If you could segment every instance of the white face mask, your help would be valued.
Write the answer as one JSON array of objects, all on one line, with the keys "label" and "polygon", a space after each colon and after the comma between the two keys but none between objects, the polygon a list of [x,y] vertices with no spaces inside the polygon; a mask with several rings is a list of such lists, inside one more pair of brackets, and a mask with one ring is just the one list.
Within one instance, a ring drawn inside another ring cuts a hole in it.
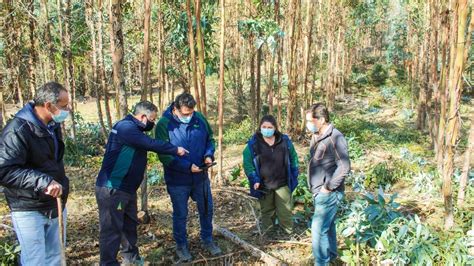
[{"label": "white face mask", "polygon": [[60,111],[58,115],[57,113],[56,115],[51,112],[52,117],[53,121],[57,123],[61,123],[65,121],[68,117],[69,115],[69,111],[64,110],[60,109],[59,108],[55,106]]},{"label": "white face mask", "polygon": [[307,130],[311,132],[311,133],[315,133],[318,132],[318,128],[317,127],[313,122],[308,122],[307,120],[306,125]]}]

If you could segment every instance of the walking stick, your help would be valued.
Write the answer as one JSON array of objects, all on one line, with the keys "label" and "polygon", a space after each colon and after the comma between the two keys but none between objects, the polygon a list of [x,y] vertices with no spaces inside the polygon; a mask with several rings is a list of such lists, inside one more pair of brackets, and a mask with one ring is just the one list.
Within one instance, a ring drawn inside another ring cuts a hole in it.
[{"label": "walking stick", "polygon": [[60,196],[58,196],[57,199],[58,216],[59,230],[60,247],[61,255],[61,266],[66,266],[66,259],[64,247],[64,228],[63,215],[62,204],[62,200]]}]

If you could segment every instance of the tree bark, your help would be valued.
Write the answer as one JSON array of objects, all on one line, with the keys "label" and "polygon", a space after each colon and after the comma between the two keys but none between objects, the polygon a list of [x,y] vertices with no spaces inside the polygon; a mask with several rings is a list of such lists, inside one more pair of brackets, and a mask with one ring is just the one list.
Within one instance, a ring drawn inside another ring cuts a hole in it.
[{"label": "tree bark", "polygon": [[[98,112],[99,122],[101,126],[101,130],[103,139],[105,140],[107,136],[107,130],[104,121],[103,117],[103,113],[101,105],[101,95],[98,88],[99,87],[98,83],[97,66],[97,56],[96,33],[95,24],[93,19],[93,8],[94,4],[93,0],[86,0],[85,7],[85,17],[87,25],[88,25],[91,36],[91,43],[92,51],[91,55],[92,84],[96,100],[96,104]],[[84,77],[86,86],[89,86],[89,82],[87,72]]]},{"label": "tree bark", "polygon": [[28,4],[28,8],[30,13],[28,17],[29,19],[29,37],[30,45],[29,50],[28,71],[29,79],[30,97],[31,100],[34,97],[37,84],[36,75],[36,69],[38,54],[36,48],[37,47],[36,42],[35,30],[36,26],[36,19],[34,16],[34,1],[30,0]]},{"label": "tree bark", "polygon": [[187,26],[188,24],[188,39],[191,58],[189,59],[191,60],[192,74],[193,86],[194,88],[198,111],[202,110],[198,85],[197,78],[197,68],[195,51],[194,36],[192,20],[191,5],[191,4],[190,0],[186,0]]},{"label": "tree bark", "polygon": [[304,105],[305,109],[309,105],[308,100],[308,84],[307,86],[308,80],[308,73],[310,72],[309,68],[309,64],[311,52],[312,32],[312,28],[314,16],[314,12],[313,1],[308,1],[307,5],[306,20],[305,26],[306,30],[305,35],[305,44],[304,42],[305,47],[303,63],[303,79],[304,79],[303,83]]},{"label": "tree bark", "polygon": [[128,112],[128,108],[125,87],[125,81],[123,75],[124,42],[123,38],[122,25],[122,0],[110,0],[109,18],[110,24],[110,43],[113,66],[113,81],[116,92],[116,119],[119,120],[123,118]]},{"label": "tree bark", "polygon": [[[64,79],[65,88],[69,91],[71,99],[71,108],[70,112],[71,122],[71,138],[75,140],[76,133],[75,110],[75,92],[74,67],[72,58],[71,43],[71,29],[70,24],[71,4],[71,0],[66,0],[63,4],[63,0],[58,0],[58,7],[60,15],[59,17],[59,21],[61,40],[63,65]],[[65,7],[62,5],[65,4]]]},{"label": "tree bark", "polygon": [[201,0],[196,0],[195,3],[196,28],[196,42],[198,54],[199,67],[200,81],[200,89],[201,103],[202,113],[207,117],[207,107],[206,86],[206,77],[205,56],[205,52],[204,39],[202,30],[201,25],[201,4],[202,6]]},{"label": "tree bark", "polygon": [[[452,191],[452,179],[454,162],[455,146],[458,139],[460,127],[460,116],[459,112],[460,102],[463,87],[462,76],[465,64],[464,59],[465,39],[465,35],[467,20],[467,0],[459,0],[457,3],[457,11],[455,15],[458,19],[456,24],[457,28],[457,40],[453,44],[451,49],[455,50],[455,58],[451,61],[453,64],[451,68],[453,72],[449,80],[449,109],[447,117],[446,139],[445,142],[446,147],[443,171],[443,192],[445,207],[445,229],[451,229],[454,225],[454,221]],[[468,36],[470,36],[471,32],[468,32]]]},{"label": "tree bark", "polygon": [[261,109],[261,71],[262,51],[262,47],[261,47],[257,50],[256,67],[256,116],[256,122],[258,123],[260,119]]},{"label": "tree bark", "polygon": [[221,10],[221,27],[220,54],[219,77],[219,84],[218,107],[218,179],[218,185],[221,186],[225,184],[225,181],[223,173],[223,132],[224,100],[224,79],[225,75],[224,70],[225,59],[224,61],[225,49],[225,0],[220,0]]},{"label": "tree bark", "polygon": [[48,4],[48,0],[41,0],[40,2],[42,11],[44,27],[44,33],[45,41],[47,45],[47,56],[46,56],[48,68],[49,68],[48,75],[48,79],[51,80],[58,80],[56,64],[55,57],[56,50],[54,46],[51,35],[51,25],[49,15]]},{"label": "tree bark", "polygon": [[292,0],[290,6],[293,11],[291,15],[291,21],[289,33],[289,44],[290,54],[288,71],[289,75],[289,81],[288,88],[289,94],[286,126],[287,130],[290,135],[296,135],[297,127],[296,110],[297,112],[297,91],[298,87],[297,82],[298,76],[296,63],[297,65],[297,34],[298,30],[297,27],[300,8],[301,3],[300,0]]},{"label": "tree bark", "polygon": [[19,56],[20,46],[21,28],[19,25],[18,20],[17,11],[15,11],[14,4],[12,0],[5,0],[5,10],[7,10],[7,16],[5,19],[4,29],[4,33],[6,33],[5,47],[5,51],[7,70],[7,80],[9,81],[8,85],[9,92],[16,93],[17,97],[17,102],[24,105],[23,90],[20,81],[20,54]]},{"label": "tree bark", "polygon": [[105,113],[106,121],[108,130],[112,130],[112,118],[110,106],[109,101],[109,97],[108,90],[106,82],[107,81],[106,76],[104,63],[103,46],[103,25],[102,27],[103,21],[102,0],[98,0],[97,13],[97,31],[98,35],[97,42],[97,49],[98,71],[98,76],[100,84],[100,91],[102,91],[104,97]]},{"label": "tree bark", "polygon": [[449,20],[449,8],[447,7],[443,12],[441,20],[442,33],[441,48],[441,69],[439,83],[439,99],[438,120],[439,118],[437,133],[437,145],[434,146],[437,147],[436,154],[437,162],[439,171],[442,172],[444,151],[444,146],[446,118],[446,105],[448,90],[447,85],[449,65],[449,55],[450,47],[448,46],[449,40],[449,34],[451,27]]},{"label": "tree bark", "polygon": [[[144,43],[142,65],[141,89],[141,102],[147,99],[148,90],[152,90],[149,85],[150,57],[149,44],[150,46],[150,21],[151,5],[151,0],[145,0],[144,3],[145,7],[144,20]],[[150,102],[154,100],[150,98]]]}]

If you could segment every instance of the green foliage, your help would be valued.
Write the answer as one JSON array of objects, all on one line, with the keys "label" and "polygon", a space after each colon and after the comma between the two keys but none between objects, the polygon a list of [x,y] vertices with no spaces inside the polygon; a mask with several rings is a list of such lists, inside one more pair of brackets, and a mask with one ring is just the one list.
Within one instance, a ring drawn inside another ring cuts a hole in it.
[{"label": "green foliage", "polygon": [[394,201],[398,194],[393,194],[387,199],[381,187],[376,195],[369,193],[364,194],[363,197],[358,197],[348,206],[343,206],[342,213],[338,226],[338,230],[344,238],[349,238],[358,243],[367,243],[370,247],[374,247],[376,243],[376,240],[386,228],[390,222],[402,215],[397,210],[399,204]]},{"label": "green foliage", "polygon": [[439,265],[465,265],[467,250],[466,240],[463,232],[458,230],[450,233],[439,233],[435,231],[428,226],[421,223],[419,217],[415,215],[413,219],[410,219],[401,217],[393,221],[381,235],[378,240],[376,248],[382,254],[382,258],[391,260],[397,265],[405,265],[409,264],[416,265],[432,265],[436,262]]},{"label": "green foliage", "polygon": [[359,141],[358,142],[358,138],[352,131],[347,137],[346,135],[346,139],[348,143],[348,146],[349,154],[351,161],[356,160],[360,158],[364,155],[365,155],[365,151],[363,147]]},{"label": "green foliage", "polygon": [[394,176],[393,169],[389,166],[387,162],[383,162],[376,164],[373,168],[368,171],[367,174],[364,184],[366,187],[371,188],[381,187],[388,188],[392,185],[397,181]]},{"label": "green foliage", "polygon": [[367,171],[367,175],[364,181],[365,187],[370,188],[374,188],[382,186],[386,189],[388,189],[399,180],[411,180],[416,174],[420,173],[422,165],[402,159],[392,159],[392,160],[381,162],[375,165],[374,167]]},{"label": "green foliage", "polygon": [[374,86],[380,86],[384,85],[388,77],[388,72],[385,67],[381,64],[375,64],[370,74],[370,77],[371,81]]},{"label": "green foliage", "polygon": [[380,88],[381,97],[382,96],[385,102],[389,102],[396,97],[397,88],[395,87],[384,86]]},{"label": "green foliage", "polygon": [[246,20],[238,20],[238,30],[244,38],[255,38],[255,45],[257,49],[261,48],[263,44],[266,44],[271,52],[273,53],[276,51],[278,38],[282,38],[284,34],[277,23],[272,19],[250,19]]},{"label": "green foliage", "polygon": [[241,177],[242,169],[240,164],[232,168],[229,179],[230,182],[231,180],[231,182],[236,180]]},{"label": "green foliage", "polygon": [[90,158],[103,154],[103,147],[105,144],[104,140],[101,134],[101,127],[99,123],[95,123],[85,122],[79,112],[75,112],[76,128],[76,138],[74,139],[70,138],[70,136],[64,136],[65,145],[65,149],[64,162],[69,165],[78,166],[85,166]]},{"label": "green foliage", "polygon": [[224,133],[224,143],[227,144],[244,144],[254,133],[254,128],[253,130],[251,119],[247,118],[242,121],[238,123],[233,123],[226,127]]},{"label": "green foliage", "polygon": [[351,75],[350,79],[352,84],[357,87],[360,88],[364,87],[364,86],[368,85],[369,81],[367,75],[363,73],[351,73]]},{"label": "green foliage", "polygon": [[0,266],[15,265],[17,266],[20,253],[20,246],[15,244],[12,244],[6,241],[4,243],[0,243]]}]

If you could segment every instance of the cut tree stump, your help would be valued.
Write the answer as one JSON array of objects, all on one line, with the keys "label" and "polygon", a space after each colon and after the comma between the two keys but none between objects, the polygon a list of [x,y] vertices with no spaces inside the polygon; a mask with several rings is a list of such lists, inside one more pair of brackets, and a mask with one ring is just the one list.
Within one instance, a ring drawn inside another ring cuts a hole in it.
[{"label": "cut tree stump", "polygon": [[238,245],[248,252],[253,256],[265,262],[265,264],[270,265],[287,265],[286,263],[276,258],[271,255],[266,253],[258,248],[247,242],[231,232],[227,229],[214,224],[214,230],[218,233],[225,237],[227,239]]}]

